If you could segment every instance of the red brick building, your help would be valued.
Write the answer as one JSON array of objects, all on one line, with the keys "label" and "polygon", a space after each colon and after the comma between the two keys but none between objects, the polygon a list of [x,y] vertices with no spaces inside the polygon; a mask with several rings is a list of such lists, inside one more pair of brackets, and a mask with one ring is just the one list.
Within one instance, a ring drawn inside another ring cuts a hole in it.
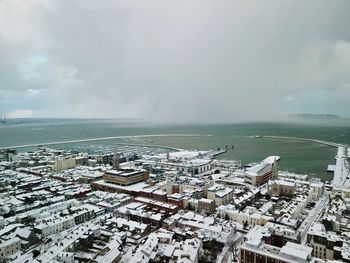
[{"label": "red brick building", "polygon": [[167,203],[146,198],[142,197],[137,197],[133,200],[136,202],[142,203],[145,204],[150,208],[155,209],[162,211],[163,211],[168,214],[173,214],[177,213],[178,209],[178,207],[174,205]]},{"label": "red brick building", "polygon": [[168,198],[168,203],[169,203],[178,207],[181,209],[185,208],[184,207],[184,200],[183,195],[176,193],[175,194],[169,195]]}]

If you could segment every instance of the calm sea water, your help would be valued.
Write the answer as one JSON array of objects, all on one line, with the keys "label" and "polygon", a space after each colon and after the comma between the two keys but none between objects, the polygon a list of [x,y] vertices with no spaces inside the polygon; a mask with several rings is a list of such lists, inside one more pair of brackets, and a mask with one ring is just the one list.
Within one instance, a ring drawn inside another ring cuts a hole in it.
[{"label": "calm sea water", "polygon": [[[232,149],[217,158],[240,160],[244,163],[255,162],[259,161],[270,155],[278,155],[282,157],[279,165],[281,169],[295,172],[308,174],[326,180],[332,179],[332,175],[326,172],[327,165],[333,162],[337,149],[316,143],[265,138],[250,138],[254,135],[266,135],[285,136],[320,139],[341,143],[350,144],[350,137],[349,126],[313,125],[261,123],[219,125],[194,125],[172,126],[153,126],[140,123],[111,120],[17,120],[16,123],[0,124],[0,147],[70,140],[125,135],[157,134],[166,133],[170,134],[183,133],[210,134],[210,137],[152,137],[152,143],[148,140],[140,140],[140,143],[163,145],[187,149],[216,149],[234,145],[234,149]],[[98,144],[110,145],[120,142],[135,143],[134,140],[114,140],[89,142],[89,145]],[[72,148],[78,144],[70,144],[68,145],[57,145],[56,148]]]}]

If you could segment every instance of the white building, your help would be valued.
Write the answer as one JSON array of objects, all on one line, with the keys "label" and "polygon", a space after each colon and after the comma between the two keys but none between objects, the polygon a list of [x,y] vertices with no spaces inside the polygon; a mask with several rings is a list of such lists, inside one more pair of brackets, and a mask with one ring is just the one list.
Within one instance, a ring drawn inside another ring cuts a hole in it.
[{"label": "white building", "polygon": [[274,218],[270,216],[267,216],[262,213],[255,208],[253,207],[248,207],[243,211],[235,210],[233,206],[228,205],[226,206],[221,206],[217,209],[222,217],[228,216],[230,219],[234,221],[242,224],[246,223],[250,225],[259,225],[263,226],[264,225],[268,222],[274,220]]},{"label": "white building", "polygon": [[0,259],[4,259],[9,256],[21,250],[21,240],[17,237],[15,237],[5,241],[0,240]]},{"label": "white building", "polygon": [[75,224],[74,217],[70,216],[65,216],[67,217],[59,218],[53,218],[45,221],[34,227],[36,231],[44,236],[48,236],[62,231],[66,229],[68,229],[74,226]]},{"label": "white building", "polygon": [[216,205],[220,205],[227,204],[231,201],[233,200],[234,194],[233,189],[222,185],[213,185],[207,189],[207,198],[215,201]]},{"label": "white building", "polygon": [[311,192],[310,190],[310,195],[311,199],[317,201],[324,193],[324,183],[322,182],[313,182],[310,184]]},{"label": "white building", "polygon": [[82,223],[91,219],[94,212],[93,208],[85,208],[71,215],[69,215],[62,217],[58,215],[53,215],[48,218],[41,220],[41,223],[40,223],[34,227],[34,230],[38,233],[44,236],[46,236],[54,234],[70,228],[78,224]]},{"label": "white building", "polygon": [[161,166],[173,169],[194,175],[199,174],[205,173],[211,169],[211,162],[213,162],[209,159],[193,159],[191,160],[169,160],[163,161],[159,163]]},{"label": "white building", "polygon": [[58,171],[60,171],[70,169],[76,167],[76,159],[74,158],[61,158],[56,160],[53,166],[53,170]]}]

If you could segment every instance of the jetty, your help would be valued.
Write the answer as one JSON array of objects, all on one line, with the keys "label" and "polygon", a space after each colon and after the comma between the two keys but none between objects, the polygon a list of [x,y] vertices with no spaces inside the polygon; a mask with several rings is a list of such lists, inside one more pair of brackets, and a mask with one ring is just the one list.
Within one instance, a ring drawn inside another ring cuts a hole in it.
[{"label": "jetty", "polygon": [[350,168],[349,159],[348,148],[345,146],[339,146],[337,154],[335,158],[336,162],[335,166],[331,167],[334,169],[334,175],[333,180],[331,185],[334,187],[341,188],[345,187],[345,188],[350,186],[350,179],[349,181],[350,173]]},{"label": "jetty", "polygon": [[273,136],[265,135],[260,137],[266,138],[279,139],[288,140],[303,141],[308,142],[312,142],[317,143],[334,147],[340,147],[344,145],[337,143],[324,140],[313,139],[309,138],[292,137],[284,136]]},{"label": "jetty", "polygon": [[350,188],[350,156],[348,151],[349,147],[345,145],[333,142],[322,140],[306,138],[293,137],[281,136],[261,136],[267,138],[278,139],[289,140],[293,140],[318,143],[329,146],[338,148],[337,154],[335,158],[337,163],[335,165],[329,164],[326,171],[334,172],[333,180],[332,181],[331,186],[337,188]]}]

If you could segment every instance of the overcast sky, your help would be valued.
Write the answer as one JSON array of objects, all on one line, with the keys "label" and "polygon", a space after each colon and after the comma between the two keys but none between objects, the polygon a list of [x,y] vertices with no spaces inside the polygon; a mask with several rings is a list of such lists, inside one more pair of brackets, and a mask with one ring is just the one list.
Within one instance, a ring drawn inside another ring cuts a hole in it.
[{"label": "overcast sky", "polygon": [[298,113],[333,113],[350,118],[350,1],[325,0],[305,1],[290,0],[262,1],[236,0],[160,1],[48,0],[0,0],[0,113],[6,113],[10,117],[98,117],[139,118],[162,122],[227,122],[261,120],[278,120],[283,114]]}]

